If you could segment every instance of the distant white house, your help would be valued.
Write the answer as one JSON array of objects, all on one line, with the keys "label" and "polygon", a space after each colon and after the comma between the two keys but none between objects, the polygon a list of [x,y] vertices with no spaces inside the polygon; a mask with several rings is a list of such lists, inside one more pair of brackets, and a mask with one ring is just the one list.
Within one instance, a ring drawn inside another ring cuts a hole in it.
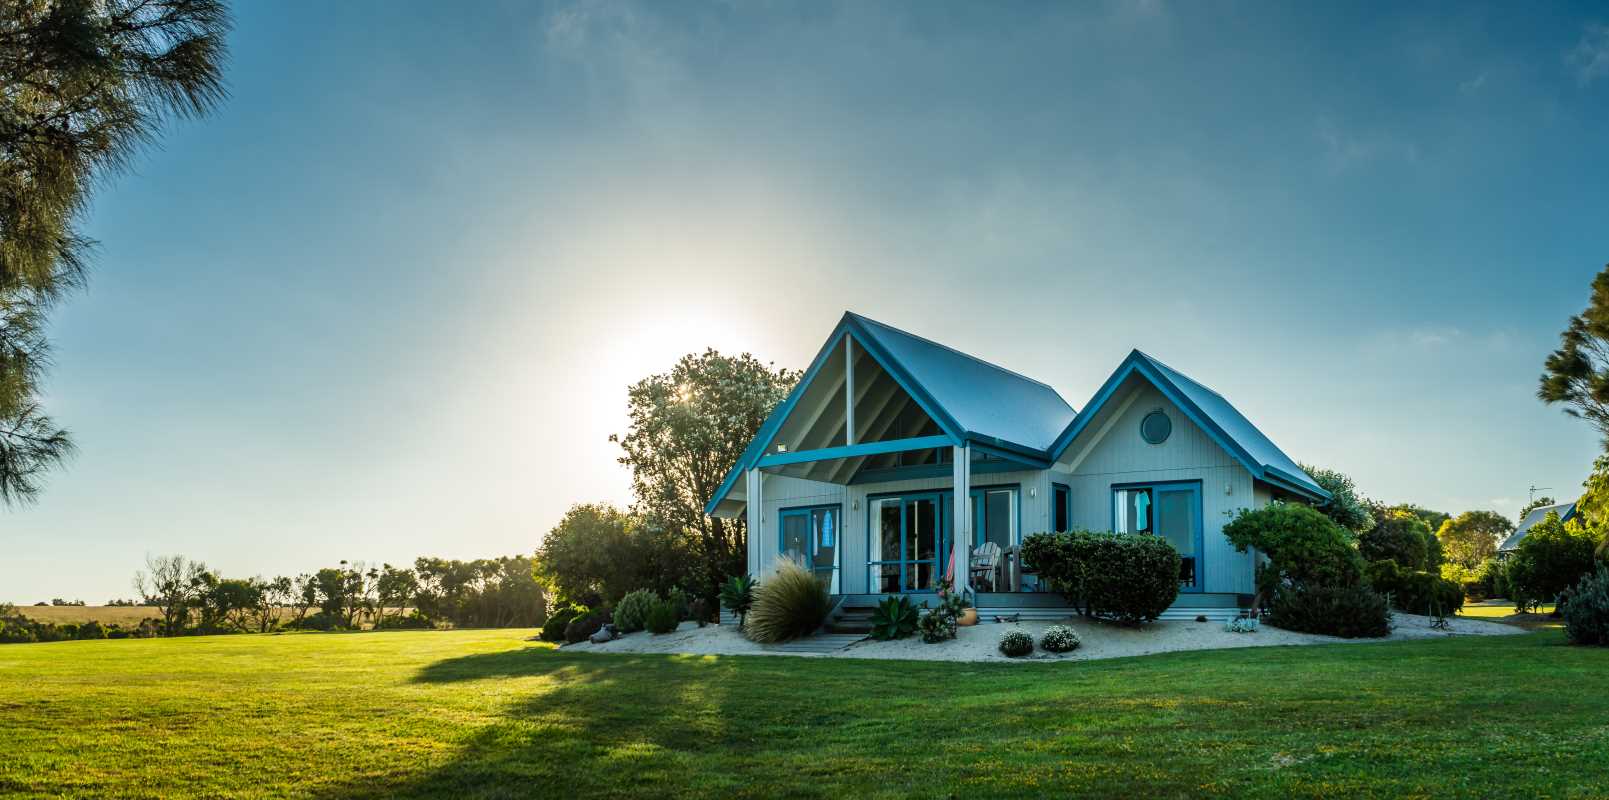
[{"label": "distant white house", "polygon": [[1576,516],[1577,500],[1566,503],[1538,507],[1529,511],[1516,528],[1500,545],[1497,552],[1499,560],[1505,559],[1517,549],[1520,543],[1530,532],[1535,525],[1545,519],[1548,513],[1556,513],[1562,522],[1567,522]]},{"label": "distant white house", "polygon": [[[957,586],[974,589],[979,609],[1022,609],[1061,605],[1060,595],[1031,592],[1036,582],[1012,566],[1025,534],[1078,528],[1163,536],[1182,554],[1181,595],[1172,617],[1205,609],[1234,609],[1254,591],[1255,554],[1238,552],[1221,533],[1232,513],[1283,498],[1319,503],[1330,496],[1222,396],[1144,352],[1132,351],[1078,413],[1050,386],[885,324],[847,312],[790,395],[770,416],[708,504],[708,514],[748,518],[748,570],[762,578],[786,554],[813,563],[836,595],[863,603],[891,594],[933,593],[946,574],[958,575]],[[973,555],[1000,553],[1000,564],[979,570]]]}]

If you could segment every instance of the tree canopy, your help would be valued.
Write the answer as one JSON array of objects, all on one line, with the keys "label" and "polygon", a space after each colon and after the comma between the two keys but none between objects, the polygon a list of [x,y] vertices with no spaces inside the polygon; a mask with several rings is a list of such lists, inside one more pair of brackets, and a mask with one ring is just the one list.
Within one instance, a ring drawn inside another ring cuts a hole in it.
[{"label": "tree canopy", "polygon": [[1476,510],[1464,512],[1442,524],[1437,533],[1447,559],[1465,570],[1475,570],[1488,559],[1493,557],[1503,538],[1513,530],[1514,526],[1505,516],[1493,511]]},{"label": "tree canopy", "polygon": [[226,96],[222,76],[229,16],[223,0],[60,0],[58,2],[0,2],[0,505],[34,499],[44,473],[60,464],[72,451],[72,439],[44,413],[39,399],[41,375],[50,355],[45,330],[47,312],[84,279],[87,252],[93,243],[78,231],[93,185],[128,165],[140,145],[153,141],[161,123],[174,116],[203,116]]},{"label": "tree canopy", "polygon": [[703,574],[698,594],[713,598],[718,583],[728,575],[742,574],[746,560],[745,522],[706,516],[704,508],[765,420],[798,379],[798,373],[764,364],[747,353],[732,358],[710,349],[701,354],[684,356],[666,373],[652,375],[628,388],[629,429],[623,436],[611,436],[625,451],[618,461],[631,470],[635,512],[649,522],[690,537]]},{"label": "tree canopy", "polygon": [[1407,510],[1391,511],[1372,528],[1358,538],[1358,548],[1363,558],[1370,562],[1390,560],[1407,569],[1418,571],[1433,571],[1441,562],[1441,548],[1430,528],[1422,518]]},{"label": "tree canopy", "polygon": [[1549,404],[1565,404],[1564,413],[1589,421],[1609,443],[1609,265],[1593,279],[1588,307],[1580,314],[1572,316],[1566,328],[1560,335],[1560,347],[1546,358],[1537,393],[1538,398]]},{"label": "tree canopy", "polygon": [[1358,491],[1352,479],[1341,472],[1312,465],[1302,464],[1302,468],[1322,488],[1332,495],[1329,502],[1318,505],[1319,510],[1343,528],[1356,533],[1368,530],[1375,522],[1366,501]]}]

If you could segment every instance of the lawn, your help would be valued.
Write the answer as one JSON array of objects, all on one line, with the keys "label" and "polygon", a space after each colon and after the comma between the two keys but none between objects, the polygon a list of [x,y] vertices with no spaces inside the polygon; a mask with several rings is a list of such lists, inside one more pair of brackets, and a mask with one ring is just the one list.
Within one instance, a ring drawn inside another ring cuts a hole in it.
[{"label": "lawn", "polygon": [[1600,796],[1609,782],[1609,651],[1570,647],[1556,630],[1522,636],[1185,653],[1084,663],[951,664],[756,657],[586,656],[524,641],[529,632],[471,630],[65,642],[0,647],[0,796],[437,797],[995,797],[1069,793],[1105,796]]}]

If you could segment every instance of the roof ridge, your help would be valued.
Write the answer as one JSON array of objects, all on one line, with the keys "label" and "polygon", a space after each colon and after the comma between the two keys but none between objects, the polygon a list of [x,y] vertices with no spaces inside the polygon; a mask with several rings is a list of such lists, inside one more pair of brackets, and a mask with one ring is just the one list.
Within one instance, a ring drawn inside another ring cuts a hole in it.
[{"label": "roof ridge", "polygon": [[1180,370],[1142,350],[1135,347],[1134,351],[1155,364],[1165,368],[1182,378],[1189,381],[1209,393],[1227,402],[1227,398],[1209,386]]},{"label": "roof ridge", "polygon": [[1064,403],[1070,409],[1074,408],[1049,384],[955,348],[851,311],[846,310],[845,314],[860,321],[878,326],[949,352],[1011,376],[1037,385],[1048,390]]}]

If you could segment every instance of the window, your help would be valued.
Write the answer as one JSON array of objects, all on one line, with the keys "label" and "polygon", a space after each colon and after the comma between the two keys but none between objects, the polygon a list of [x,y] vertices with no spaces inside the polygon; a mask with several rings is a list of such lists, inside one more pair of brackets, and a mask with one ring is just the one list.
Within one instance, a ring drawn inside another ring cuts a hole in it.
[{"label": "window", "polygon": [[968,499],[973,519],[973,546],[976,547],[991,541],[1004,549],[1012,546],[1018,542],[1018,490],[1014,487],[973,489]]},{"label": "window", "polygon": [[1163,536],[1181,555],[1181,591],[1199,591],[1202,583],[1199,567],[1201,562],[1202,533],[1201,486],[1199,481],[1113,486],[1114,507],[1113,530],[1119,533]]},{"label": "window", "polygon": [[1052,483],[1052,530],[1056,532],[1066,531],[1070,529],[1071,505],[1070,487],[1064,484]]},{"label": "window", "polygon": [[868,563],[870,586],[879,593],[935,590],[942,571],[943,544],[948,527],[945,523],[944,505],[938,493],[908,496],[876,498],[869,501],[871,529],[868,544]]},{"label": "window", "polygon": [[804,508],[783,509],[779,512],[780,526],[779,554],[800,560],[815,572],[819,578],[829,583],[829,590],[837,592],[837,574],[836,541],[841,519],[841,508],[835,505]]},{"label": "window", "polygon": [[1171,433],[1172,426],[1170,418],[1161,410],[1157,409],[1146,415],[1140,425],[1142,438],[1147,442],[1154,445],[1159,445],[1166,441]]}]

